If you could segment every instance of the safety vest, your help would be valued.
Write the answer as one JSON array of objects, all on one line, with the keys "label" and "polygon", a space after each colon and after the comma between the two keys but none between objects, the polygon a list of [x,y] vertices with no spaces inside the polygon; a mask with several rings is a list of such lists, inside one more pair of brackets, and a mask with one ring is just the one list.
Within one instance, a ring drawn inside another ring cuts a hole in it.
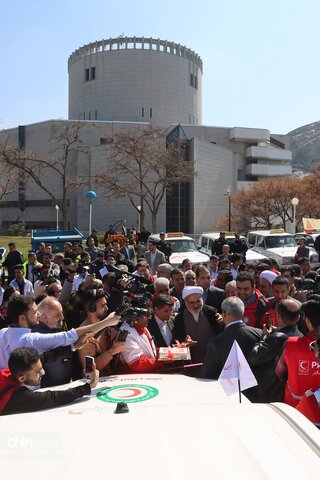
[{"label": "safety vest", "polygon": [[288,377],[285,390],[284,402],[295,407],[296,407],[306,391],[313,388],[319,388],[320,382],[320,366],[313,353],[309,348],[309,344],[317,337],[313,335],[308,335],[304,337],[289,337],[287,341],[284,353],[284,358],[288,371]]},{"label": "safety vest", "polygon": [[[254,327],[259,327],[260,329],[260,319],[258,323],[257,321],[257,317],[256,316],[258,307],[258,303],[261,298],[265,299],[262,294],[259,290],[255,290],[256,298],[254,302],[249,304],[246,304],[245,307],[244,317],[243,319],[247,326]],[[263,317],[261,318],[264,318],[264,314]],[[259,323],[259,325],[256,324]]]},{"label": "safety vest", "polygon": [[320,427],[320,408],[319,404],[315,395],[314,396],[315,389],[306,391],[296,407],[297,410],[299,411],[318,427]]},{"label": "safety vest", "polygon": [[9,401],[12,395],[17,388],[20,388],[20,385],[12,379],[10,370],[8,369],[3,369],[1,370],[0,371],[0,415],[2,414],[3,410]]}]

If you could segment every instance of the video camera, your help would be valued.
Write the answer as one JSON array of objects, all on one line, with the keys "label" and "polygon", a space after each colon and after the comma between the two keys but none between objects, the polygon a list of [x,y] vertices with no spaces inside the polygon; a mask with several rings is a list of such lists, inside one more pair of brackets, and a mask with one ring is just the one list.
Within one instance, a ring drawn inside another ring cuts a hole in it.
[{"label": "video camera", "polygon": [[295,285],[297,290],[300,291],[306,291],[314,293],[320,293],[320,275],[317,275],[314,280],[310,278],[306,278],[296,277],[295,280]]},{"label": "video camera", "polygon": [[143,295],[136,295],[132,303],[125,302],[120,305],[115,309],[115,313],[121,317],[120,323],[127,322],[133,323],[141,316],[147,314],[148,310],[144,308],[147,298]]},{"label": "video camera", "polygon": [[[146,288],[153,283],[152,281],[146,278],[131,274],[132,273],[126,272],[121,270],[116,267],[107,265],[108,271],[115,274],[115,281],[112,283],[111,281],[111,287],[117,288],[119,290],[125,293],[127,293],[139,295],[143,294],[148,295],[148,292],[146,292]],[[125,287],[121,285],[120,280],[125,280],[126,282]]]}]

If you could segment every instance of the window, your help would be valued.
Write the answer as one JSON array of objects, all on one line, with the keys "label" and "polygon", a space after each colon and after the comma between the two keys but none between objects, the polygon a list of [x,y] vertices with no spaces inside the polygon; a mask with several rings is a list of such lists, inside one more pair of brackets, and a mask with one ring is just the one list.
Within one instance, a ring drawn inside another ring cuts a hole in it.
[{"label": "window", "polygon": [[96,121],[98,117],[97,113],[97,110],[95,110],[95,119]]},{"label": "window", "polygon": [[150,118],[152,118],[152,108],[150,108]]},{"label": "window", "polygon": [[142,106],[142,111],[141,116],[144,117],[144,108]]},{"label": "window", "polygon": [[207,247],[207,243],[208,239],[206,237],[202,237],[201,244],[202,247]]},{"label": "window", "polygon": [[194,86],[194,77],[192,73],[190,75],[190,85],[193,86]]},{"label": "window", "polygon": [[92,67],[90,68],[86,68],[85,71],[85,81],[94,80],[96,77],[96,67]]},{"label": "window", "polygon": [[194,85],[197,90],[198,87],[198,79],[196,75],[194,77]]}]

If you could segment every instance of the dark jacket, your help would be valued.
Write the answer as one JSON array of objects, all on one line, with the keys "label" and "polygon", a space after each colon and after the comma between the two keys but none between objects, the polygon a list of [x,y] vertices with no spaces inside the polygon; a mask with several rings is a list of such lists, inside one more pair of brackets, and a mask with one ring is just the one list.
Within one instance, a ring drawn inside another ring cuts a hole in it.
[{"label": "dark jacket", "polygon": [[14,267],[19,264],[23,264],[23,260],[21,252],[20,253],[17,249],[13,252],[9,251],[5,259],[2,264],[2,266],[6,268],[8,272],[8,283],[15,278],[14,271]]},{"label": "dark jacket", "polygon": [[276,364],[282,353],[288,337],[287,335],[278,331],[274,331],[271,335],[267,336],[255,344],[247,357],[248,362],[253,369],[258,383],[258,389],[255,401],[260,402],[282,402],[284,397],[284,383],[276,376],[275,371]]},{"label": "dark jacket", "polygon": [[207,305],[212,307],[216,309],[220,312],[221,312],[221,305],[225,297],[225,291],[221,289],[214,286],[210,286],[206,293],[207,293],[204,303]]},{"label": "dark jacket", "polygon": [[[81,368],[77,353],[72,351],[70,346],[59,347],[42,354],[42,362],[45,373],[42,377],[41,382],[41,388],[65,384],[73,380],[81,378]],[[33,327],[32,331],[44,334],[53,333],[61,330],[53,330],[41,322],[37,326]]]},{"label": "dark jacket", "polygon": [[[210,340],[205,358],[203,363],[202,372],[202,377],[205,378],[218,379],[219,376],[224,366],[233,344],[234,340],[236,340],[240,347],[245,357],[247,357],[254,345],[262,339],[262,330],[247,326],[242,322],[225,327],[224,332]],[[253,399],[255,387],[245,391],[245,395],[250,399]]]},{"label": "dark jacket", "polygon": [[[153,338],[155,345],[158,348],[163,347],[167,347],[167,343],[163,337],[154,315],[153,315],[150,320],[148,324],[148,329],[150,333]],[[170,329],[172,331],[174,327],[174,319],[170,318],[168,322],[167,322]]]},{"label": "dark jacket", "polygon": [[[184,319],[183,315],[184,311],[180,311],[175,318],[173,330],[173,340],[178,340],[183,343],[187,335],[184,324]],[[214,335],[219,335],[223,329],[217,321],[217,309],[207,305],[203,305],[203,311],[214,332]]]},{"label": "dark jacket", "polygon": [[90,395],[91,389],[89,384],[85,383],[84,385],[79,386],[60,391],[55,391],[35,392],[24,386],[15,389],[2,411],[2,415],[31,412],[55,407],[67,404],[72,402],[76,399],[83,397],[85,395]]}]

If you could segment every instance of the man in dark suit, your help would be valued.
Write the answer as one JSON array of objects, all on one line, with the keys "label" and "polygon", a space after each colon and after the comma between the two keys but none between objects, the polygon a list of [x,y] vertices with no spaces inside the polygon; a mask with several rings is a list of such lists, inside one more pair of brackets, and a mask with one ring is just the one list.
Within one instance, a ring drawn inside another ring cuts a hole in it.
[{"label": "man in dark suit", "polygon": [[125,256],[125,259],[130,261],[135,262],[136,255],[135,252],[134,247],[131,245],[129,245],[129,238],[124,238],[123,241],[123,245],[119,250],[121,254]]},{"label": "man in dark suit", "polygon": [[154,312],[150,320],[148,325],[148,329],[154,341],[156,347],[167,347],[172,345],[172,331],[174,324],[174,319],[172,315],[172,311],[174,302],[169,295],[159,294],[155,299],[153,304]]},{"label": "man in dark suit", "polygon": [[132,273],[136,264],[136,254],[135,250],[133,246],[129,244],[129,237],[128,239],[127,237],[123,239],[123,246],[120,248],[119,253],[123,255],[124,257],[130,273]]},{"label": "man in dark suit", "polygon": [[198,286],[202,287],[204,292],[203,295],[203,304],[211,306],[221,312],[221,305],[225,297],[225,291],[210,284],[211,278],[210,272],[206,266],[200,265],[195,269],[196,277],[196,281]]},{"label": "man in dark suit", "polygon": [[240,347],[245,357],[251,352],[253,345],[262,339],[262,330],[247,326],[242,320],[244,313],[244,305],[241,299],[237,297],[229,297],[222,302],[222,315],[225,326],[224,332],[210,340],[204,360],[202,368],[202,377],[214,379],[218,379],[227,359],[235,339]]},{"label": "man in dark suit", "polygon": [[166,260],[164,254],[157,249],[157,242],[152,240],[148,242],[148,249],[149,250],[144,253],[144,257],[150,266],[152,273],[152,275],[156,275],[157,270],[159,265],[162,263],[166,263]]}]

